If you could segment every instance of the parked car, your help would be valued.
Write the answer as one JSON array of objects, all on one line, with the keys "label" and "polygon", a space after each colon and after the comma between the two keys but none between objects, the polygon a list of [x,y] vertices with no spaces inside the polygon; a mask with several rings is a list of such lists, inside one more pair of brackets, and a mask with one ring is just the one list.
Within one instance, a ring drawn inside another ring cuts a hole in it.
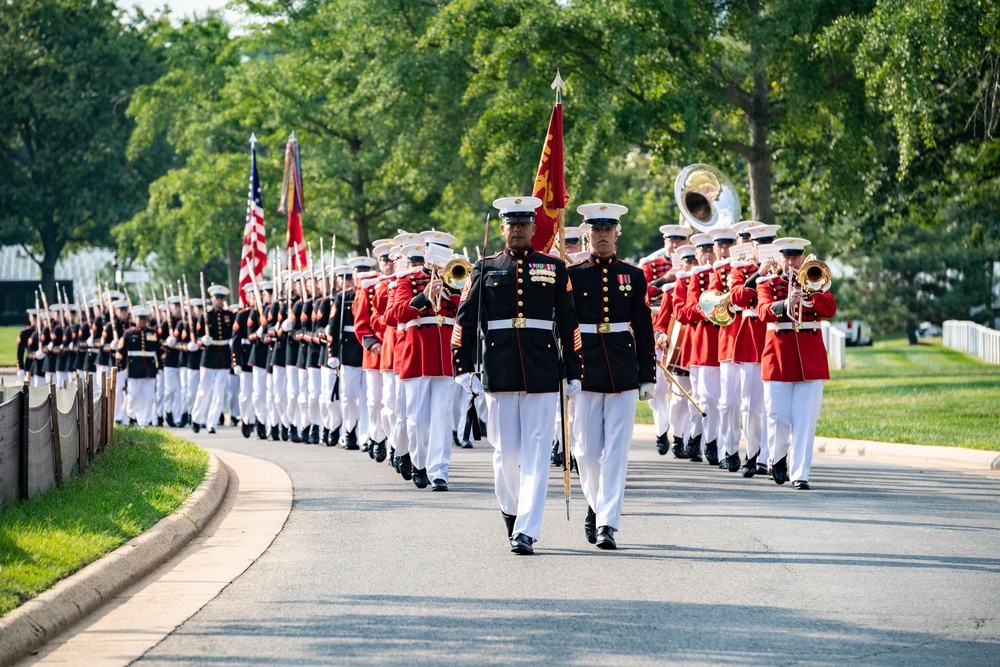
[{"label": "parked car", "polygon": [[832,325],[844,333],[846,337],[846,346],[871,346],[873,342],[870,326],[860,320],[847,320],[839,322],[833,322]]},{"label": "parked car", "polygon": [[920,338],[938,337],[942,335],[942,331],[941,327],[928,321],[925,321],[919,325],[917,332]]}]

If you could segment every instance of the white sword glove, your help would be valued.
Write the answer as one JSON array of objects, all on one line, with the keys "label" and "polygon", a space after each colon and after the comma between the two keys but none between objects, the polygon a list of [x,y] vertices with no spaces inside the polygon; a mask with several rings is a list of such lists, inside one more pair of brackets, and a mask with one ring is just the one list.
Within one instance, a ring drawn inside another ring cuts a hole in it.
[{"label": "white sword glove", "polygon": [[177,345],[177,341],[176,337],[173,336],[169,336],[166,341],[166,345],[169,347],[174,347]]},{"label": "white sword glove", "polygon": [[582,385],[580,380],[575,379],[568,382],[565,393],[567,397],[571,397],[575,395],[581,391]]},{"label": "white sword glove", "polygon": [[196,352],[198,351],[198,347],[197,343],[193,342],[192,342],[187,345],[188,352]]},{"label": "white sword glove", "polygon": [[638,396],[639,401],[647,401],[651,399],[654,394],[654,389],[655,385],[652,383],[643,383],[639,385]]},{"label": "white sword glove", "polygon": [[294,325],[291,319],[287,319],[282,322],[282,329],[285,333],[292,331]]},{"label": "white sword glove", "polygon": [[340,367],[340,362],[339,358],[335,357],[329,357],[326,363],[328,367],[332,369],[336,369]]}]

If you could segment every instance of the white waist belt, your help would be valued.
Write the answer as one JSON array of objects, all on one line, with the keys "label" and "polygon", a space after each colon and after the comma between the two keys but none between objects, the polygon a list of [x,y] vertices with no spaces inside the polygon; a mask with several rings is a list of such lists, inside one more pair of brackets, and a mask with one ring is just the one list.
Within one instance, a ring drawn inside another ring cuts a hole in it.
[{"label": "white waist belt", "polygon": [[553,322],[548,320],[543,320],[528,318],[518,318],[499,320],[491,320],[486,323],[489,330],[520,329],[528,328],[531,329],[537,329],[551,331],[553,327]]},{"label": "white waist belt", "polygon": [[155,356],[155,353],[151,351],[129,351],[127,356],[134,357],[151,357]]},{"label": "white waist belt", "polygon": [[756,310],[747,308],[741,311],[741,317],[746,318],[756,318],[758,315]]},{"label": "white waist belt", "polygon": [[580,323],[579,328],[581,334],[599,334],[616,333],[629,331],[630,323],[626,322],[616,322],[612,323],[590,324]]},{"label": "white waist belt", "polygon": [[343,331],[352,333],[356,330],[355,329],[353,325],[346,325],[343,327]]},{"label": "white waist belt", "polygon": [[206,344],[216,346],[228,346],[231,342],[228,340],[217,340],[213,339]]},{"label": "white waist belt", "polygon": [[427,317],[422,317],[406,322],[404,326],[408,329],[415,326],[430,325],[454,326],[455,322],[454,318],[442,316],[429,316]]},{"label": "white waist belt", "polygon": [[402,332],[406,328],[405,325],[401,324],[396,325],[396,329],[398,332]]},{"label": "white waist belt", "polygon": [[820,322],[806,322],[801,324],[789,323],[767,323],[767,331],[782,330],[798,330],[817,329],[821,327]]}]

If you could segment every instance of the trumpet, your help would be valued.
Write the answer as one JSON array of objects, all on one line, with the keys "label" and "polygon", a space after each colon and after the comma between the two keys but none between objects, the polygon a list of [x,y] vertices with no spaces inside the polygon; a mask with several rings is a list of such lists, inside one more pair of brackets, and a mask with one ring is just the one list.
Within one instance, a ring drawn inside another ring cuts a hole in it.
[{"label": "trumpet", "polygon": [[469,261],[462,257],[455,257],[447,262],[443,270],[442,277],[443,282],[450,288],[455,291],[459,291],[463,289],[471,276],[472,265]]}]

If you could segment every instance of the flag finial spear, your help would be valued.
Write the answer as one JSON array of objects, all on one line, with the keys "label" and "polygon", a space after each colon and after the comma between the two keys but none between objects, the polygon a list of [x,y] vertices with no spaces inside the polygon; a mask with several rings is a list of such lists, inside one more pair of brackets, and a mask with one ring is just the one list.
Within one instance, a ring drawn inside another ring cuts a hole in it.
[{"label": "flag finial spear", "polygon": [[556,91],[556,104],[561,104],[562,92],[566,90],[567,87],[565,81],[561,77],[559,69],[557,68],[556,76],[550,87]]},{"label": "flag finial spear", "polygon": [[291,142],[295,142],[297,141],[293,130],[290,133],[289,140],[287,141]]},{"label": "flag finial spear", "polygon": [[249,142],[250,143],[252,148],[256,146],[255,145],[258,141],[255,135],[256,134],[252,132],[250,137]]}]

